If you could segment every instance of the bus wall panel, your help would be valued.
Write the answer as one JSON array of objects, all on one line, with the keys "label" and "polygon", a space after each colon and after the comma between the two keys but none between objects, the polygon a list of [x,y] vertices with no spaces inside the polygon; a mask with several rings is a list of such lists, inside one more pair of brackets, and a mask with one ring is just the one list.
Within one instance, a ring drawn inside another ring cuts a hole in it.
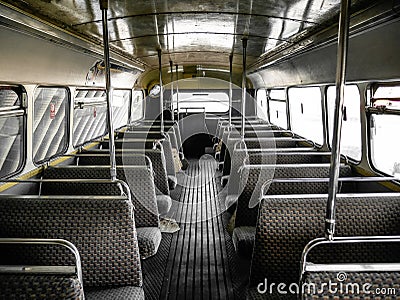
[{"label": "bus wall panel", "polygon": [[[400,28],[400,20],[387,23],[365,32],[356,35],[352,35],[349,42],[349,50],[347,72],[347,81],[354,81],[387,80],[400,78],[400,54],[399,56],[400,42],[399,36]],[[336,71],[336,57],[337,43],[322,47],[309,52],[301,54],[293,58],[271,66],[252,74],[249,76],[257,88],[266,87],[278,87],[294,85],[300,85],[324,83],[334,83]],[[261,76],[262,80],[258,77]]]}]

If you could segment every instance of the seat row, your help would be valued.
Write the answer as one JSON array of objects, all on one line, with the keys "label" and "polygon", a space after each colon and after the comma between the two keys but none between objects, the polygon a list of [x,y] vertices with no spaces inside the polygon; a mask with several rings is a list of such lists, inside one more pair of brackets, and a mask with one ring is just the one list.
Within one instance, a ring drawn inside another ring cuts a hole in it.
[{"label": "seat row", "polygon": [[[116,152],[117,174],[118,181],[110,181],[110,157],[106,148],[107,142],[100,143],[100,149],[91,149],[72,155],[67,155],[66,164],[45,168],[39,180],[33,182],[37,185],[37,195],[1,195],[0,214],[1,223],[0,244],[5,245],[4,258],[3,264],[28,265],[38,265],[27,274],[27,267],[13,269],[14,277],[5,276],[1,284],[4,291],[9,291],[9,298],[18,297],[24,294],[23,289],[30,295],[52,299],[143,299],[141,260],[150,257],[156,253],[162,237],[160,229],[159,215],[167,215],[171,207],[170,189],[176,186],[176,173],[175,164],[185,158],[179,152],[179,144],[170,132],[161,139],[154,139],[147,130],[148,124],[137,124],[135,129],[118,133],[118,142],[121,146]],[[40,244],[40,249],[15,251],[22,246],[31,247]],[[174,172],[167,173],[167,160],[173,163]],[[151,143],[151,147],[138,147],[135,140],[140,140],[145,145]],[[134,139],[135,143],[122,146],[124,139],[129,140]],[[176,153],[176,161],[165,158],[168,154],[172,156]],[[17,286],[24,287],[18,291]],[[136,136],[137,129],[140,136]],[[141,125],[143,130],[138,130]]]},{"label": "seat row", "polygon": [[[388,236],[400,236],[399,218],[392,212],[400,206],[400,195],[385,187],[390,181],[391,188],[398,188],[391,178],[362,177],[342,158],[337,209],[337,236],[343,237],[343,242],[333,243],[322,243],[319,239],[324,236],[324,218],[328,195],[330,153],[321,152],[310,144],[308,149],[303,149],[308,141],[300,141],[292,134],[292,145],[281,143],[279,136],[264,142],[263,138],[270,133],[261,132],[257,135],[257,128],[251,128],[245,130],[245,138],[231,138],[233,129],[227,135],[226,144],[231,140],[224,157],[230,161],[229,168],[225,168],[227,160],[223,164],[223,170],[226,175],[226,207],[233,207],[233,240],[235,248],[239,255],[252,261],[247,299],[297,299],[301,294],[303,299],[313,299],[320,296],[335,297],[327,289],[320,291],[329,281],[340,283],[335,275],[346,270],[349,275],[348,283],[366,282],[371,284],[376,288],[397,288],[392,300],[399,296],[400,281],[399,270],[393,272],[393,263],[398,263],[399,237],[395,243],[360,242],[360,237],[382,236],[382,240],[386,241]],[[366,269],[365,266],[372,263],[378,263],[377,269]],[[260,136],[254,143],[247,135]],[[314,238],[318,247],[307,246]],[[344,298],[352,294],[344,292]],[[276,288],[279,284],[287,289]],[[309,288],[304,291],[302,284]],[[387,263],[392,263],[388,271]],[[362,269],[353,266],[362,265]],[[271,135],[276,130],[271,128]]]}]

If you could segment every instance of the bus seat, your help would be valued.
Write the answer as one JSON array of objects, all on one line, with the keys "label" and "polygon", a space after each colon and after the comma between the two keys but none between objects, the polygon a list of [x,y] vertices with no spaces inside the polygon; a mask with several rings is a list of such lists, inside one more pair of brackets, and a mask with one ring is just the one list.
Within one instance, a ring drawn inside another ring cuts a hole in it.
[{"label": "bus seat", "polygon": [[[301,254],[308,241],[324,236],[324,229],[327,195],[319,195],[265,196],[260,206],[259,217],[256,228],[255,242],[252,260],[248,299],[258,299],[263,296],[253,290],[267,278],[288,285],[299,282]],[[382,194],[338,194],[336,210],[336,236],[371,236],[400,235],[398,212],[400,207],[400,193],[384,193]],[[324,262],[329,263],[360,263],[373,261],[383,263],[389,263],[397,260],[400,249],[398,244],[391,247],[384,243],[379,244],[356,244],[340,246],[334,249],[330,247],[321,249],[316,253],[310,253],[311,260],[316,263]],[[298,295],[288,295],[286,299],[298,299]],[[278,295],[274,294],[267,294],[270,298]],[[251,298],[251,294],[259,296]],[[365,252],[366,256],[360,254]]]},{"label": "bus seat", "polygon": [[[243,249],[245,246],[238,245],[242,242],[237,233],[238,227],[253,227],[257,224],[258,212],[258,203],[260,199],[262,186],[266,181],[275,178],[328,178],[330,165],[317,165],[313,166],[312,164],[306,165],[297,164],[287,165],[271,165],[259,166],[255,165],[243,167],[241,171],[241,175],[240,187],[242,191],[238,199],[236,208],[235,227],[233,231],[233,237],[236,241],[237,249]],[[243,240],[245,244],[249,246],[245,251],[238,254],[249,258],[253,248],[248,242],[249,239],[255,240],[251,230],[247,230],[248,236]],[[342,165],[340,169],[340,177],[348,177],[352,175],[351,166]],[[297,183],[297,192],[309,193],[306,186],[301,183]],[[271,185],[267,193],[272,195],[278,192]],[[292,185],[291,187],[285,190],[285,194],[290,194],[294,192]],[[241,237],[245,234],[242,230]],[[251,205],[252,203],[257,205]]]},{"label": "bus seat", "polygon": [[[123,167],[117,167],[117,177],[124,181],[129,183],[133,204],[135,208],[135,218],[136,228],[146,227],[154,227],[153,235],[149,235],[147,230],[137,230],[140,251],[143,259],[156,254],[161,240],[161,232],[159,228],[159,215],[154,187],[154,181],[150,170],[144,166],[127,166]],[[51,167],[45,170],[43,174],[43,179],[108,179],[110,171],[108,167],[85,166],[69,166],[67,167]],[[97,186],[95,188],[82,190],[81,184],[73,182],[69,183],[64,182],[60,183],[44,182],[43,181],[41,191],[43,195],[59,195],[67,193],[78,195],[85,193],[98,195],[96,189],[100,190],[102,188]]]},{"label": "bus seat", "polygon": [[[67,195],[55,196],[20,196],[0,195],[0,237],[59,238],[63,238],[74,244],[79,251],[82,263],[82,271],[84,287],[99,288],[107,288],[133,286],[132,294],[136,295],[138,290],[142,289],[142,275],[140,257],[135,226],[133,206],[128,196],[71,196]],[[49,260],[62,260],[64,256],[56,255],[52,252],[47,252]],[[90,289],[84,292],[86,299],[93,299]]]}]

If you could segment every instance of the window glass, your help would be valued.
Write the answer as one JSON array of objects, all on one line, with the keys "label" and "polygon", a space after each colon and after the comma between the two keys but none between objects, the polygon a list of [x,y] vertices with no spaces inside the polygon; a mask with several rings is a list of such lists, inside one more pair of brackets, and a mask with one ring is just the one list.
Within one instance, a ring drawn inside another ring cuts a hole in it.
[{"label": "window glass", "polygon": [[270,122],[282,128],[287,129],[287,117],[286,106],[286,102],[280,101],[275,101],[270,99],[269,102],[269,112]]},{"label": "window glass", "polygon": [[104,135],[107,133],[106,121],[107,111],[107,106],[105,92],[104,90],[78,89],[75,93],[74,104],[73,127],[73,146],[78,147],[86,143]]},{"label": "window glass", "polygon": [[[343,119],[341,135],[341,153],[356,160],[361,160],[361,131],[360,108],[360,95],[358,87],[355,85],[345,86]],[[329,140],[331,146],[332,142],[334,121],[334,114],[336,98],[336,89],[333,85],[327,88],[327,104],[328,118]]]},{"label": "window glass", "polygon": [[20,108],[21,106],[21,98],[17,93],[16,91],[11,88],[7,87],[0,87],[0,110],[8,110],[14,108]]},{"label": "window glass", "polygon": [[34,113],[33,136],[33,161],[38,164],[42,163],[59,154],[64,153],[68,145],[68,126],[67,115],[69,94],[66,88],[58,87],[38,87],[35,92],[34,97]]},{"label": "window glass", "polygon": [[266,90],[264,89],[260,89],[258,90],[257,91],[256,97],[257,103],[257,116],[262,119],[267,120],[268,112],[268,107]]},{"label": "window glass", "polygon": [[25,118],[25,113],[21,106],[21,102],[22,94],[9,87],[0,87],[0,105],[1,109],[0,116],[0,178],[8,177],[17,173],[22,170],[25,160],[24,144]]},{"label": "window glass", "polygon": [[133,91],[130,120],[131,122],[136,121],[143,118],[144,109],[144,105],[143,92],[139,90],[135,90],[137,91]]},{"label": "window glass", "polygon": [[112,106],[113,110],[113,121],[114,129],[117,129],[122,127],[128,124],[129,115],[129,111],[131,95],[131,90],[114,90],[113,95],[113,102]]},{"label": "window glass", "polygon": [[269,97],[272,99],[285,101],[286,99],[285,90],[283,89],[273,89],[269,91]]},{"label": "window glass", "polygon": [[379,170],[387,174],[397,176],[395,177],[400,178],[400,139],[398,138],[398,128],[400,128],[400,116],[396,115],[382,114],[372,114],[370,120],[371,156],[373,165]]},{"label": "window glass", "polygon": [[398,110],[400,109],[400,86],[396,86],[392,85],[390,86],[379,86],[376,90],[373,96],[373,97],[368,104],[371,105],[376,108],[380,108]]},{"label": "window glass", "polygon": [[321,93],[319,87],[303,87],[301,88],[290,88],[288,93],[290,112],[291,128],[293,132],[305,138],[313,141],[318,144],[323,145],[323,125],[322,118],[321,97]]},{"label": "window glass", "polygon": [[[228,94],[224,91],[217,92],[213,91],[190,92],[180,91],[179,94],[179,112],[185,112],[187,108],[191,112],[212,112],[216,113],[227,112],[229,109],[229,98]],[[176,92],[173,96],[173,109],[175,110],[177,106],[177,97]]]}]

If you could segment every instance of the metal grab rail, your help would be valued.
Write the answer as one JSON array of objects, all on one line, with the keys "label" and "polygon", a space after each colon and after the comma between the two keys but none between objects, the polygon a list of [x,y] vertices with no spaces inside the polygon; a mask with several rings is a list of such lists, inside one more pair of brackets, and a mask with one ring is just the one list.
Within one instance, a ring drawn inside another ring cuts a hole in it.
[{"label": "metal grab rail", "polygon": [[[239,168],[239,172],[240,172],[244,169],[263,169],[261,168],[270,169],[275,169],[276,167],[285,168],[290,168],[307,167],[311,168],[320,167],[328,167],[331,165],[328,163],[317,163],[291,164],[253,164],[243,163],[243,165]],[[249,158],[247,157],[243,160],[245,161]],[[341,164],[341,166],[345,166],[345,164]]]},{"label": "metal grab rail", "polygon": [[[73,253],[75,258],[75,272],[83,288],[83,281],[81,264],[81,260],[79,252],[75,245],[68,241],[63,239],[51,239],[29,238],[0,238],[0,244],[18,244],[41,245],[57,245],[65,247]],[[57,273],[64,273],[58,268],[51,270],[51,266],[46,266],[46,269],[40,268],[36,268],[32,266],[15,269],[13,267],[12,274],[18,271],[22,273],[41,273],[54,274],[57,270]],[[5,268],[0,267],[0,273],[8,273],[11,271],[9,265]],[[70,272],[65,272],[66,273]]]},{"label": "metal grab rail", "polygon": [[[66,157],[77,158],[79,164],[79,158],[82,157],[109,157],[109,154],[105,153],[101,153],[93,155],[94,154],[77,153],[75,154],[63,154],[62,157]],[[151,166],[152,163],[151,162],[150,158],[143,153],[144,154],[136,153],[126,153],[125,155],[128,157],[144,157],[146,164],[147,165]],[[122,154],[120,154],[118,155],[122,156]],[[89,165],[84,165],[87,166],[91,166]]]},{"label": "metal grab rail", "polygon": [[114,133],[113,123],[112,100],[112,94],[111,75],[110,70],[111,68],[110,63],[109,42],[108,19],[107,13],[109,5],[108,0],[100,0],[100,8],[102,12],[103,41],[104,54],[105,74],[106,88],[107,110],[107,121],[109,136],[110,165],[110,169],[111,179],[113,180],[117,179],[116,168],[115,152]]},{"label": "metal grab rail", "polygon": [[338,188],[339,169],[340,157],[340,145],[343,117],[344,95],[347,60],[349,35],[350,19],[350,12],[351,0],[341,0],[338,35],[337,59],[336,78],[336,102],[334,116],[333,136],[332,143],[332,155],[331,160],[329,189],[325,223],[325,233],[330,240],[334,239],[335,229],[335,215],[336,195]]},{"label": "metal grab rail", "polygon": [[[127,196],[129,200],[132,204],[131,193],[130,189],[127,183],[119,179],[111,180],[113,179],[89,179],[85,178],[81,179],[77,178],[69,179],[44,179],[6,179],[0,180],[0,183],[39,183],[40,185],[43,183],[110,183],[117,184],[121,191],[121,195]],[[41,196],[40,191],[38,196]],[[1,195],[7,195],[6,193]],[[77,167],[75,166],[69,166],[72,167]],[[91,166],[94,167],[99,167],[97,166]],[[53,167],[56,168],[58,167]]]},{"label": "metal grab rail", "polygon": [[[267,197],[266,190],[270,184],[275,183],[292,183],[315,182],[324,182],[329,183],[330,178],[326,177],[327,178],[310,178],[307,177],[303,178],[279,178],[267,180],[262,186],[261,191],[261,196],[262,200],[266,195]],[[347,182],[389,182],[394,180],[397,178],[391,177],[341,177],[337,179],[340,183]]]},{"label": "metal grab rail", "polygon": [[379,271],[383,272],[388,271],[400,271],[400,263],[380,263],[346,264],[313,264],[311,265],[307,263],[307,257],[312,249],[320,245],[344,244],[365,243],[400,243],[400,236],[355,236],[351,237],[335,237],[334,241],[327,238],[318,238],[311,241],[306,245],[302,253],[300,269],[300,283],[303,282],[304,274],[309,271],[327,270],[328,266],[330,266],[330,272],[335,270],[344,272],[349,271]]}]

